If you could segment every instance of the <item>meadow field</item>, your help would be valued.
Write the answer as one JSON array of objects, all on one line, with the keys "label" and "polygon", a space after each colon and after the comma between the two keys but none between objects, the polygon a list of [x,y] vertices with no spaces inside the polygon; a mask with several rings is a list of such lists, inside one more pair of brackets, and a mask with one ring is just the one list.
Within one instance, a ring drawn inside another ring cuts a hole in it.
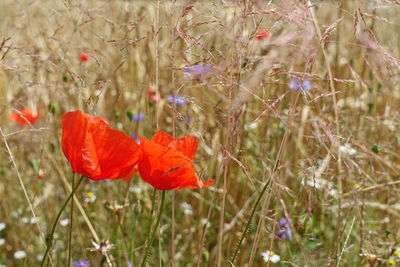
[{"label": "meadow field", "polygon": [[[0,267],[25,266],[110,266],[400,266],[400,0],[204,0],[200,1],[68,0],[0,0]],[[94,168],[93,158],[103,157]],[[119,138],[99,138],[105,133]],[[129,166],[118,163],[130,160]]]}]

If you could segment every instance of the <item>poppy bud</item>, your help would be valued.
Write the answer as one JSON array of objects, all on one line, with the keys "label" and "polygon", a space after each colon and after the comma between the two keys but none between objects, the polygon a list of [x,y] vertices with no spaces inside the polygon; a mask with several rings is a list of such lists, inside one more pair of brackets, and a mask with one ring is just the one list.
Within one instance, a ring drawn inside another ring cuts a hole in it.
[{"label": "poppy bud", "polygon": [[126,114],[130,121],[132,121],[133,115],[134,117],[134,112],[130,110],[126,112]]},{"label": "poppy bud", "polygon": [[53,114],[53,116],[56,112],[58,107],[58,104],[56,103],[50,103],[48,106],[49,112]]}]

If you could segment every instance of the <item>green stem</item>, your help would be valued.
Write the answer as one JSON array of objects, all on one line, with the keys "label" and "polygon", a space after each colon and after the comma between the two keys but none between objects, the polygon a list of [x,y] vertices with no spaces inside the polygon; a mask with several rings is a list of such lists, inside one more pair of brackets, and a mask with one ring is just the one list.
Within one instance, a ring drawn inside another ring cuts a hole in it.
[{"label": "green stem", "polygon": [[236,257],[240,248],[241,244],[244,239],[246,233],[247,233],[251,223],[253,217],[261,199],[264,194],[270,183],[271,179],[268,181],[267,181],[259,195],[252,210],[251,214],[248,220],[245,228],[243,232],[240,240],[233,255],[231,260],[231,264],[234,264]]},{"label": "green stem", "polygon": [[[73,217],[74,197],[74,194],[72,194],[71,201],[70,222],[69,233],[68,250],[68,265],[66,266],[70,266],[71,254],[72,235],[72,231]],[[72,188],[74,188],[74,184],[75,172],[73,172],[72,181]]]},{"label": "green stem", "polygon": [[46,250],[41,263],[41,267],[43,267],[43,265],[47,257],[49,251],[52,245],[54,236],[55,229],[61,216],[62,212],[65,208],[69,201],[72,197],[82,181],[83,181],[84,177],[85,176],[81,176],[81,177],[75,188],[74,187],[71,193],[66,200],[58,213],[55,221],[51,230],[50,234],[46,236],[46,246],[47,244]]},{"label": "green stem", "polygon": [[136,214],[131,222],[132,229],[131,246],[130,248],[132,252],[131,253],[131,262],[133,265],[134,259],[134,246],[135,238],[136,222]]},{"label": "green stem", "polygon": [[162,191],[161,201],[159,213],[157,219],[156,224],[151,235],[150,241],[147,244],[145,252],[141,265],[141,267],[144,267],[146,263],[148,253],[155,237],[156,232],[158,228],[163,210],[163,208],[165,197],[165,192],[167,191]]},{"label": "green stem", "polygon": [[148,244],[148,243],[150,239],[150,237],[151,227],[153,223],[153,214],[155,206],[155,202],[156,192],[158,190],[154,189],[153,191],[152,200],[152,206],[150,214],[150,219],[148,224],[148,228],[146,232],[148,233],[147,237],[146,238],[146,243],[144,244]]}]

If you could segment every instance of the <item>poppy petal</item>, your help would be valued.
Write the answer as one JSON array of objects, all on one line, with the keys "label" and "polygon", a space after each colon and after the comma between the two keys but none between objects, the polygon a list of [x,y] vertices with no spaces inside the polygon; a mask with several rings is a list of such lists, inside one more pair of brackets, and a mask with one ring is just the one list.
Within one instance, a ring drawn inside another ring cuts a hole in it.
[{"label": "poppy petal", "polygon": [[168,134],[160,130],[157,130],[156,134],[151,140],[151,141],[161,145],[164,146],[169,146],[170,142],[174,140],[174,138]]},{"label": "poppy petal", "polygon": [[19,125],[24,126],[30,126],[34,124],[39,117],[40,115],[40,111],[38,111],[35,115],[29,107],[28,107],[23,110],[19,110],[18,112],[11,113],[8,118],[8,119],[12,121],[16,121]]},{"label": "poppy petal", "polygon": [[186,156],[192,160],[193,160],[197,151],[199,145],[196,137],[188,136],[186,136],[181,138],[173,140],[173,147],[177,150],[181,152]]},{"label": "poppy petal", "polygon": [[[70,163],[72,168],[75,172],[85,176],[91,176],[84,168],[84,160],[86,163],[94,160],[90,158],[90,155],[94,155],[93,149],[94,148],[90,149],[90,139],[85,137],[88,135],[87,124],[88,124],[87,119],[83,116],[81,112],[70,112],[62,116],[62,149],[65,156]],[[84,146],[86,147],[84,150]],[[99,171],[97,174],[101,172]]]},{"label": "poppy petal", "polygon": [[162,130],[157,130],[156,135],[150,140],[152,141],[163,146],[168,146],[173,148],[181,152],[186,156],[192,160],[194,159],[196,153],[198,148],[198,146],[197,137],[187,136],[181,138],[175,139],[173,137],[166,133],[161,131]]},{"label": "poppy petal", "polygon": [[[200,188],[210,184],[213,182],[212,180],[205,183],[199,179],[195,172],[191,159],[186,156],[181,152],[169,146],[163,146],[153,141],[153,139],[149,141],[142,137],[140,137],[140,141],[142,153],[139,163],[139,173],[143,180],[151,184],[155,188],[159,190],[169,190],[174,189],[176,190],[186,188]],[[161,136],[168,137],[161,132],[155,140]]]},{"label": "poppy petal", "polygon": [[140,153],[140,149],[136,142],[124,133],[120,131],[111,129],[105,121],[99,117],[93,117],[86,114],[83,115],[80,110],[63,115],[62,120],[63,133],[62,138],[62,146],[64,154],[71,164],[71,166],[75,172],[88,177],[94,180],[109,179],[116,179],[124,177],[128,175],[137,163]]}]

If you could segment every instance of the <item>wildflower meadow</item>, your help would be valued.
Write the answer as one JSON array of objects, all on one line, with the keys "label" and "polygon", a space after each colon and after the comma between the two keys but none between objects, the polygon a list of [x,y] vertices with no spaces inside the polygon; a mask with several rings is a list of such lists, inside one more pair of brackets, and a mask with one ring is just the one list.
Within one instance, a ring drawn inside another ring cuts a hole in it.
[{"label": "wildflower meadow", "polygon": [[1,0],[0,8],[0,267],[61,266],[73,267],[108,266],[197,266],[400,266],[400,0],[112,0],[91,0],[27,1]]}]

